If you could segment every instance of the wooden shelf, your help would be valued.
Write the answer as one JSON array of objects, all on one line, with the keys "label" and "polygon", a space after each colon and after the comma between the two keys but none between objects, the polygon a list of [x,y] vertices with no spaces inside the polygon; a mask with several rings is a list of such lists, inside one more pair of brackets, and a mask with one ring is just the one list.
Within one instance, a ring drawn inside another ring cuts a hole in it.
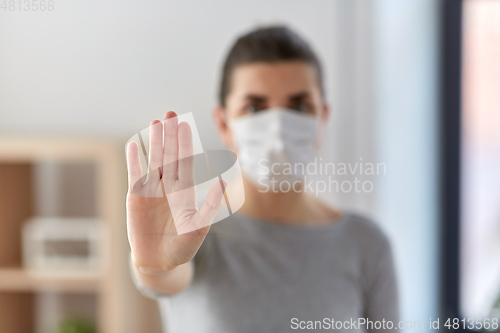
[{"label": "wooden shelf", "polygon": [[[96,297],[95,318],[98,331],[104,333],[160,332],[157,303],[141,296],[131,281],[128,263],[129,249],[127,240],[125,198],[127,191],[127,177],[125,165],[124,142],[80,139],[68,137],[47,137],[5,136],[0,134],[0,209],[0,332],[33,332],[37,330],[39,311],[36,296],[37,292],[52,291],[69,294],[91,294]],[[65,209],[60,216],[92,216],[102,221],[106,226],[106,232],[101,243],[100,256],[102,270],[98,274],[86,271],[54,272],[35,272],[22,269],[22,226],[25,221],[36,214],[35,185],[37,164],[47,162],[60,166],[58,177],[70,177],[72,182],[59,184],[60,193],[69,193],[67,189],[78,188],[71,195],[58,198],[58,204]],[[81,177],[71,178],[71,172],[78,172],[89,165],[92,170],[92,182],[80,187]],[[94,191],[90,195],[86,191]]]},{"label": "wooden shelf", "polygon": [[61,272],[33,272],[25,270],[21,268],[2,268],[0,271],[0,291],[14,292],[35,291],[54,291],[78,293],[98,292],[102,279],[100,274],[96,272],[81,271]]}]

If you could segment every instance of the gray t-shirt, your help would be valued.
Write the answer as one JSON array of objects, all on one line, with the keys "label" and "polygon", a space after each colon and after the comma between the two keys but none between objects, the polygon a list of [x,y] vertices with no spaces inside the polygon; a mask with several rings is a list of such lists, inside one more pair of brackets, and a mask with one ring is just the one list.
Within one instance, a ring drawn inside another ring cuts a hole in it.
[{"label": "gray t-shirt", "polygon": [[[383,332],[376,322],[389,321],[396,327],[398,323],[398,299],[394,265],[389,241],[380,228],[370,220],[349,212],[334,223],[321,226],[293,226],[255,219],[236,214],[229,218],[213,225],[194,260],[195,276],[191,285],[181,292],[174,295],[165,295],[147,288],[134,279],[137,287],[144,295],[157,299],[162,317],[164,332],[173,333],[224,333],[287,332],[305,330],[310,332],[330,330],[356,332]],[[359,318],[372,321],[372,326],[366,327]]]}]

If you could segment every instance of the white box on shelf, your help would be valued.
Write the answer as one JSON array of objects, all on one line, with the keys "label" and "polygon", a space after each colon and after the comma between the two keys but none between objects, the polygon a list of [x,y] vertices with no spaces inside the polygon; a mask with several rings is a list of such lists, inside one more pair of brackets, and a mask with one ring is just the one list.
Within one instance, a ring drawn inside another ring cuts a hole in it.
[{"label": "white box on shelf", "polygon": [[98,269],[100,249],[100,242],[103,238],[103,227],[101,222],[96,219],[90,218],[43,217],[33,217],[26,222],[23,227],[23,263],[26,268],[32,270],[41,270],[52,269],[59,270],[70,269],[93,270]]}]

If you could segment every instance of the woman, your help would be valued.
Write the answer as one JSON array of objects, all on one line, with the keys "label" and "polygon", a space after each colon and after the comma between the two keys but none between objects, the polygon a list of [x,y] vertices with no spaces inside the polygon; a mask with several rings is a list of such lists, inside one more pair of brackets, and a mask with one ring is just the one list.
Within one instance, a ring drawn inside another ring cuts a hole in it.
[{"label": "woman", "polygon": [[[238,39],[228,55],[224,66],[218,106],[214,109],[214,118],[223,143],[238,155],[244,178],[245,203],[237,213],[219,223],[187,233],[177,234],[176,225],[209,225],[222,204],[223,194],[218,183],[212,187],[202,208],[198,211],[193,198],[168,202],[161,198],[146,198],[134,194],[133,186],[141,177],[138,146],[134,143],[128,145],[127,149],[130,190],[127,197],[128,231],[131,248],[131,269],[135,283],[144,294],[158,299],[165,329],[169,332],[286,332],[297,329],[312,331],[332,328],[356,331],[383,331],[387,321],[397,325],[398,312],[396,282],[390,245],[382,231],[370,221],[357,215],[332,209],[306,193],[301,180],[301,168],[288,168],[309,162],[314,155],[329,115],[329,109],[324,100],[321,66],[316,56],[306,42],[286,27],[271,27],[254,31]],[[157,186],[162,182],[173,191],[189,182],[190,166],[184,157],[192,155],[192,140],[189,125],[170,121],[161,128],[155,120],[151,135],[150,170],[161,170],[150,174],[145,186]],[[283,182],[293,183],[293,189],[283,190]],[[175,118],[175,112],[165,114],[165,120]]]}]

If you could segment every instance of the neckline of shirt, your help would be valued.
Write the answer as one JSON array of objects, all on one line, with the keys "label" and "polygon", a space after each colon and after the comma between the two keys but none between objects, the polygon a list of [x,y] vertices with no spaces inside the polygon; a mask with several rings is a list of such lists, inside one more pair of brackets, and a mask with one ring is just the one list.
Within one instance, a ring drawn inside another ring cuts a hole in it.
[{"label": "neckline of shirt", "polygon": [[256,226],[260,228],[274,229],[277,230],[293,232],[323,232],[333,230],[338,228],[346,223],[352,215],[351,213],[347,212],[343,212],[341,216],[338,219],[330,220],[331,223],[327,223],[318,225],[308,225],[288,224],[268,219],[258,218],[236,213],[235,215],[244,222],[249,222]]}]

